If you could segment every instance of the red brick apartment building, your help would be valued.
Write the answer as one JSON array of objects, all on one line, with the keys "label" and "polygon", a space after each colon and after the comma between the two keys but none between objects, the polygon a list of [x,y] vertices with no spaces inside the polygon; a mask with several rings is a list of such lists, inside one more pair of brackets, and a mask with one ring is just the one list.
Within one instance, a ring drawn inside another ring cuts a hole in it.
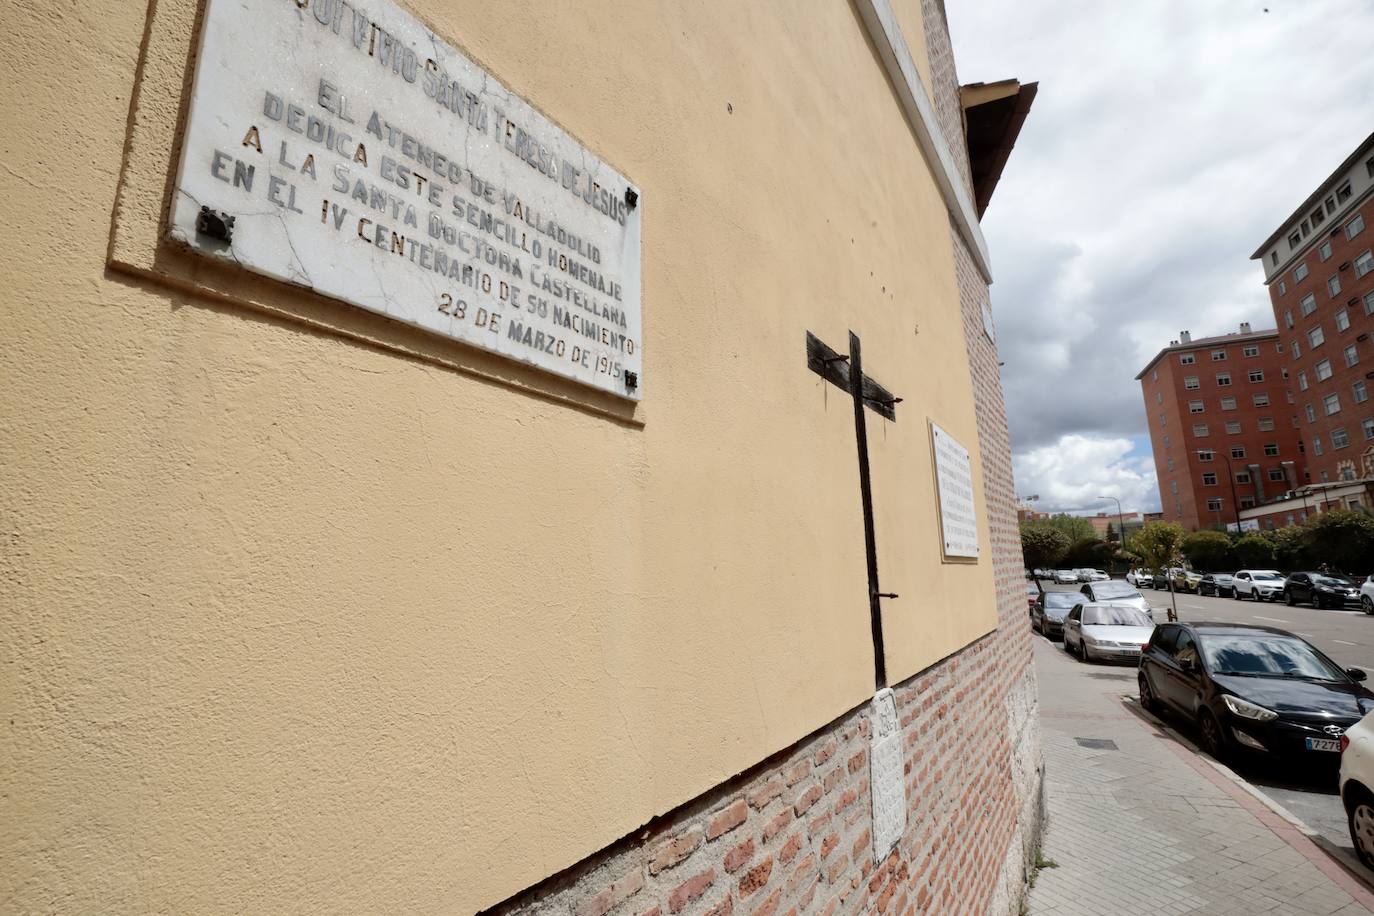
[{"label": "red brick apartment building", "polygon": [[1251,257],[1261,262],[1275,315],[1286,378],[1289,423],[1300,430],[1310,473],[1306,495],[1318,510],[1332,503],[1369,506],[1374,484],[1374,348],[1374,168],[1374,137],[1373,133],[1298,206]]},{"label": "red brick apartment building", "polygon": [[1292,490],[1304,480],[1305,459],[1287,399],[1286,355],[1277,330],[1253,331],[1247,322],[1231,334],[1193,340],[1187,330],[1158,353],[1137,376],[1142,385],[1160,491],[1163,520],[1178,522],[1191,529],[1239,524],[1242,512]]}]

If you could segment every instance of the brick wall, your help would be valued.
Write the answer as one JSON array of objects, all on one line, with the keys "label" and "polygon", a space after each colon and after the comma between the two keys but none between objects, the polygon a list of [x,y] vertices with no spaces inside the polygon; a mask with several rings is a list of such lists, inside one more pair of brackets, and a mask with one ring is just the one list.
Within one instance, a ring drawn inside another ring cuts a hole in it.
[{"label": "brick wall", "polygon": [[[646,825],[643,829],[489,912],[536,916],[686,916],[734,914],[861,913],[1013,914],[1019,912],[1028,864],[1039,839],[1043,819],[1040,742],[1008,434],[996,347],[982,332],[988,290],[952,224],[951,236],[976,407],[999,624],[993,633],[894,688],[902,737],[907,811],[906,831],[890,853],[875,861],[869,773],[869,707],[855,709],[739,776]],[[947,137],[968,176],[956,79],[941,6],[927,1],[927,30],[937,85],[932,88]]]}]

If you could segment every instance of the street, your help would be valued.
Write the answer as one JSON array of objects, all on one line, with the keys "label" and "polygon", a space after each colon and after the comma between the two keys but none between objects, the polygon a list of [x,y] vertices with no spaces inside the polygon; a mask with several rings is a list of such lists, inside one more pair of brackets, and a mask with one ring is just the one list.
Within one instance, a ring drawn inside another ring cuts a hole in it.
[{"label": "street", "polygon": [[[1357,609],[1318,609],[1305,605],[1290,607],[1283,603],[1254,602],[1179,593],[1177,597],[1179,620],[1255,624],[1287,630],[1308,640],[1344,667],[1359,667],[1374,676],[1374,620]],[[1335,769],[1306,772],[1243,759],[1228,762],[1233,771],[1319,833],[1332,844],[1353,855],[1344,809],[1337,793]],[[1170,593],[1146,588],[1141,592],[1154,610],[1156,623],[1165,621],[1170,603]],[[1166,715],[1165,722],[1188,738],[1195,738],[1191,724]],[[1132,677],[1121,680],[1121,693],[1133,697],[1137,690]],[[1043,581],[1046,591],[1077,591],[1076,586],[1058,586]]]}]

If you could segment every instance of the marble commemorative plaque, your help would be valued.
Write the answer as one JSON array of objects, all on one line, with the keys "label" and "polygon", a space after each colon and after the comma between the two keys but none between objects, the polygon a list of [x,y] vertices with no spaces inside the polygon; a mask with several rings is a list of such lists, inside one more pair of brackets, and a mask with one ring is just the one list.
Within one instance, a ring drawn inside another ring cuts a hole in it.
[{"label": "marble commemorative plaque", "polygon": [[208,0],[170,222],[171,238],[203,254],[633,400],[643,393],[640,287],[640,199],[628,181],[574,138],[390,0]]},{"label": "marble commemorative plaque", "polygon": [[970,455],[967,449],[940,427],[932,421],[931,429],[940,517],[943,555],[947,559],[978,559],[980,551]]}]

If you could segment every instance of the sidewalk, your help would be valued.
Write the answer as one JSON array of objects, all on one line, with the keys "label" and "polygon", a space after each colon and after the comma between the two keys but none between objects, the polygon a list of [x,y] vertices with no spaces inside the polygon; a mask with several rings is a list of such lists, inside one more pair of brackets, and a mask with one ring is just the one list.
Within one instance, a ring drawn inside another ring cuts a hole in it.
[{"label": "sidewalk", "polygon": [[1049,817],[1042,855],[1060,867],[1041,869],[1029,899],[1031,916],[1118,914],[1365,914],[1374,912],[1374,894],[1329,859],[1308,838],[1212,766],[1135,713],[1121,698],[1136,695],[1134,667],[1081,664],[1037,635],[1035,648],[1046,771],[1045,787]]}]

